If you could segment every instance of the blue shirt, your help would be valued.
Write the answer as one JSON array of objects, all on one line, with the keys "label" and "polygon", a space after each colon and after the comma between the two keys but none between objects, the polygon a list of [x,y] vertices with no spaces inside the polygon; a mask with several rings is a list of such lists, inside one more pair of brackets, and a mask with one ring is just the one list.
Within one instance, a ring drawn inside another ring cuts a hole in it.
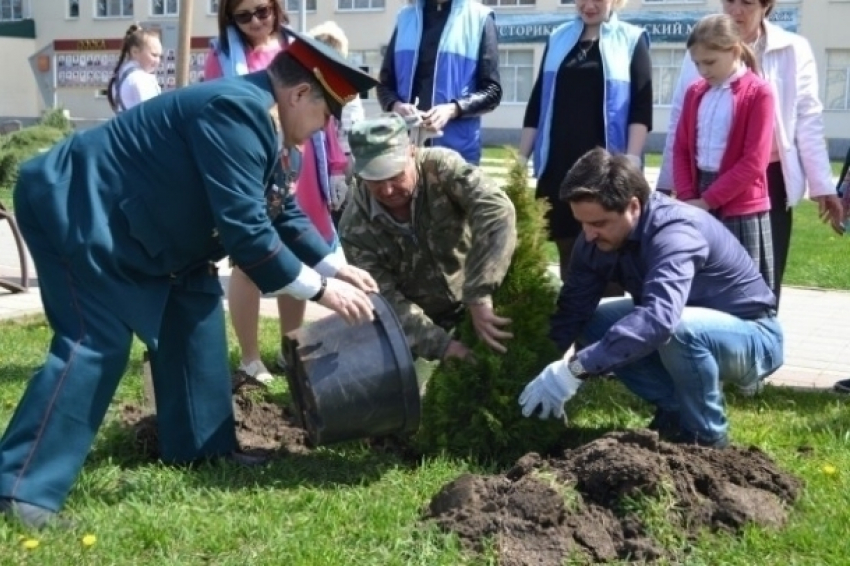
[{"label": "blue shirt", "polygon": [[758,319],[776,307],[776,299],[758,271],[753,260],[729,230],[707,212],[674,200],[660,193],[653,193],[643,208],[638,222],[619,251],[603,252],[580,235],[573,253],[569,276],[559,295],[556,312],[551,319],[551,337],[564,352],[570,347],[593,315],[609,280],[620,283],[634,300],[635,309],[611,327],[601,340],[583,349],[577,357],[588,373],[602,374],[647,356],[667,341],[679,323],[685,306],[710,308],[745,319]]}]

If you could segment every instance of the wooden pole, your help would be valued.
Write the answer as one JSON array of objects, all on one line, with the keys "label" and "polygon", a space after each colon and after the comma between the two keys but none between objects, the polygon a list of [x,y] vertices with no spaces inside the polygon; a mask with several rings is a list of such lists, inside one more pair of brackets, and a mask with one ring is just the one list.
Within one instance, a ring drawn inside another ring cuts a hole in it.
[{"label": "wooden pole", "polygon": [[176,77],[176,86],[179,88],[187,85],[189,77],[192,28],[193,0],[180,0],[178,39],[177,54]]}]

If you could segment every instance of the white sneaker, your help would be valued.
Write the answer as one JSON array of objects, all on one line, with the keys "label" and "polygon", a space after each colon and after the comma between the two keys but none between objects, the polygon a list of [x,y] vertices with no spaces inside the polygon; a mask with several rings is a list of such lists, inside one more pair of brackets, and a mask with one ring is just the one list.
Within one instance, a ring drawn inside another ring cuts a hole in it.
[{"label": "white sneaker", "polygon": [[255,360],[248,363],[242,362],[238,369],[250,377],[255,379],[260,382],[265,384],[274,380],[273,376],[260,360]]}]

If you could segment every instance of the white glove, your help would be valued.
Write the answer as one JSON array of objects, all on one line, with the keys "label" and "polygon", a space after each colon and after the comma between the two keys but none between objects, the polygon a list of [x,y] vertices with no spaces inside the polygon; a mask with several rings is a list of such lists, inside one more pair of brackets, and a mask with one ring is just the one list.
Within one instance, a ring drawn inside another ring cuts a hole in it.
[{"label": "white glove", "polygon": [[349,188],[348,183],[344,174],[339,175],[331,175],[329,180],[330,186],[330,202],[329,204],[332,210],[337,211],[344,205]]},{"label": "white glove", "polygon": [[527,384],[519,398],[519,403],[522,407],[522,415],[529,418],[540,405],[540,419],[546,419],[551,415],[557,418],[564,418],[564,404],[575,395],[583,382],[574,376],[568,368],[568,363],[564,358],[548,365],[536,378]]},{"label": "white glove", "polygon": [[643,165],[641,157],[636,155],[630,154],[626,154],[625,156],[631,164],[632,164],[639,169],[642,168]]}]

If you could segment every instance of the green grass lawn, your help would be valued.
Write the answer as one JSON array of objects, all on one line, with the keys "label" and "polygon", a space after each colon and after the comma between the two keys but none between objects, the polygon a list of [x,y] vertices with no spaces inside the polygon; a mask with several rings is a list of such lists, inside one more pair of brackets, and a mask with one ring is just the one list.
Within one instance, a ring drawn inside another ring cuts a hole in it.
[{"label": "green grass lawn", "polygon": [[[360,442],[324,448],[307,455],[292,456],[261,469],[244,469],[228,464],[207,465],[194,469],[168,467],[138,458],[127,432],[118,425],[112,410],[66,506],[80,528],[71,532],[26,533],[0,520],[0,565],[135,564],[204,565],[425,565],[496,564],[495,556],[464,555],[456,539],[419,522],[420,512],[442,485],[465,472],[501,472],[461,458],[436,456],[411,464],[386,453],[371,452]],[[784,532],[748,529],[741,538],[709,534],[690,545],[680,559],[690,565],[739,564],[846,564],[850,550],[847,528],[850,520],[850,417],[845,397],[769,387],[759,399],[729,398],[733,441],[763,448],[786,469],[802,477],[807,484]],[[33,368],[41,363],[50,332],[41,317],[0,324],[0,430],[5,426]],[[644,426],[651,411],[613,381],[592,382],[568,407],[575,441],[587,441],[612,428]],[[136,345],[126,379],[120,387],[115,403],[142,401],[139,383],[141,347]],[[274,321],[263,320],[263,353],[271,360],[276,346]],[[679,540],[661,525],[657,534],[665,540]],[[81,537],[94,534],[97,543],[84,548]],[[23,544],[30,539],[39,543],[29,551]]]}]

